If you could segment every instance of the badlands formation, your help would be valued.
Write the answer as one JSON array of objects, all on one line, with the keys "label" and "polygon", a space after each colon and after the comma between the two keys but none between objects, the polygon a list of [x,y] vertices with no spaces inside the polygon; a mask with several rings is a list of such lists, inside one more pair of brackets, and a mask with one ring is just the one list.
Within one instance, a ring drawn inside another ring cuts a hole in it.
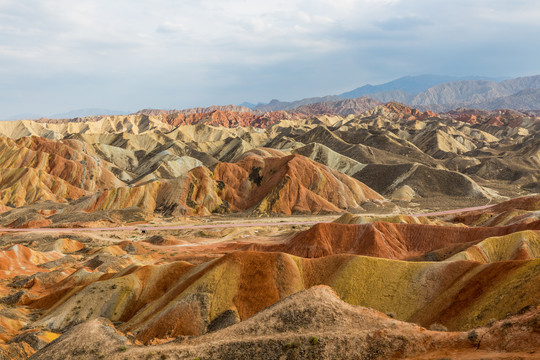
[{"label": "badlands formation", "polygon": [[262,112],[234,106],[178,111],[144,110],[130,116],[106,116],[60,120],[1,122],[0,128],[0,359],[539,359],[540,350],[540,119],[522,112],[458,109],[442,114],[421,111],[396,103],[381,104],[365,97],[338,102],[311,104],[287,111]]}]

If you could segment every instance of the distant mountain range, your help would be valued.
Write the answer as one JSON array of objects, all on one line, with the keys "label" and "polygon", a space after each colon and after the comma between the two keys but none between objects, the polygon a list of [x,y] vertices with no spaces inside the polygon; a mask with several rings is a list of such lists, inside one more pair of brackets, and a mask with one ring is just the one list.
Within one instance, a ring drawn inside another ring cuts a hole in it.
[{"label": "distant mountain range", "polygon": [[41,118],[56,119],[69,119],[86,117],[90,116],[113,115],[122,115],[129,114],[129,112],[123,111],[114,110],[98,108],[88,108],[84,109],[79,109],[73,110],[63,113],[58,113],[47,116],[42,114],[26,113],[15,115],[3,120],[36,120]]},{"label": "distant mountain range", "polygon": [[464,77],[455,77],[439,75],[419,75],[417,76],[406,76],[384,84],[376,85],[365,85],[354,90],[337,95],[310,98],[289,102],[273,100],[266,104],[244,104],[255,110],[263,111],[292,110],[311,104],[336,102],[341,100],[368,96],[372,99],[385,103],[392,101],[398,102],[425,110],[430,110],[442,112],[462,107],[487,110],[494,110],[503,108],[517,110],[540,110],[540,75],[503,80],[476,76]]},{"label": "distant mountain range", "polygon": [[[307,98],[288,102],[274,99],[267,103],[254,104],[245,102],[239,105],[229,105],[177,110],[148,109],[140,110],[136,114],[152,115],[181,113],[185,115],[206,113],[216,111],[250,112],[261,116],[266,113],[276,111],[300,112],[309,115],[319,115],[324,113],[344,116],[361,113],[381,103],[398,102],[424,111],[429,110],[441,113],[460,108],[466,108],[482,110],[494,110],[503,109],[527,111],[540,110],[540,75],[515,78],[514,79],[492,78],[478,76],[458,77],[442,75],[419,75],[415,76],[406,76],[383,84],[375,85],[368,84],[342,94]],[[34,120],[42,118],[57,119],[69,119],[105,115],[126,115],[130,112],[96,108],[87,108],[46,116],[35,114],[21,114],[4,120]]]},{"label": "distant mountain range", "polygon": [[98,108],[88,108],[86,109],[78,109],[63,113],[59,113],[48,116],[48,118],[57,119],[73,118],[80,117],[94,116],[107,115],[122,115],[129,114],[129,112],[123,111],[114,110]]},{"label": "distant mountain range", "polygon": [[436,75],[424,74],[426,75],[411,76],[407,76],[379,85],[373,85],[369,84],[355,89],[351,91],[340,94],[339,97],[352,98],[374,94],[383,93],[387,93],[395,91],[400,91],[409,94],[417,94],[439,84],[441,84],[466,80],[487,80],[491,81],[504,80],[504,78],[499,79],[477,76],[460,77],[443,75]]},{"label": "distant mountain range", "polygon": [[272,111],[287,110],[293,110],[299,107],[319,103],[326,103],[328,102],[344,100],[345,98],[340,96],[336,96],[330,95],[331,96],[319,97],[307,98],[300,100],[289,102],[283,102],[276,99],[271,100],[268,104],[258,103],[260,104],[255,105],[248,103],[244,103],[240,105],[251,108],[252,110],[256,110],[264,112]]}]

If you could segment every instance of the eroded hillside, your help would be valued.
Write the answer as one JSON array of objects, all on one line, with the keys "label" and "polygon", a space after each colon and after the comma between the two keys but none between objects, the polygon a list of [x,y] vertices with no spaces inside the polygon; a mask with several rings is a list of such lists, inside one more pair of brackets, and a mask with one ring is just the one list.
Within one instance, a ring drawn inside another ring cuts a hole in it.
[{"label": "eroded hillside", "polygon": [[[256,114],[244,109],[215,108],[208,114],[201,109],[188,112],[144,111],[134,115],[87,118],[70,121],[12,122],[0,128],[0,356],[6,359],[148,359],[155,358],[206,359],[267,358],[362,359],[415,358],[431,359],[536,358],[540,350],[540,198],[537,194],[540,175],[539,120],[518,112],[475,112],[462,109],[441,115],[391,103],[384,105],[348,101],[326,110],[323,105],[307,105],[303,111]],[[472,208],[442,213],[453,208]]]},{"label": "eroded hillside", "polygon": [[[0,221],[3,226],[26,227],[28,222],[53,225],[60,215],[76,214],[84,219],[90,213],[139,207],[146,219],[158,216],[207,215],[213,213],[244,213],[270,215],[374,210],[385,211],[454,207],[493,202],[537,191],[540,173],[539,121],[525,114],[509,111],[498,114],[460,110],[446,115],[418,111],[396,103],[388,103],[359,114],[310,116],[301,112],[259,115],[245,111],[236,113],[224,110],[215,110],[210,113],[142,113],[134,115],[88,118],[75,121],[6,122],[2,125],[0,143],[0,205],[4,215]],[[24,215],[29,221],[10,222],[9,210],[15,208],[19,218]],[[190,117],[189,121],[173,121],[171,116]],[[36,206],[44,209],[36,214]],[[63,216],[63,224],[70,222]]]}]

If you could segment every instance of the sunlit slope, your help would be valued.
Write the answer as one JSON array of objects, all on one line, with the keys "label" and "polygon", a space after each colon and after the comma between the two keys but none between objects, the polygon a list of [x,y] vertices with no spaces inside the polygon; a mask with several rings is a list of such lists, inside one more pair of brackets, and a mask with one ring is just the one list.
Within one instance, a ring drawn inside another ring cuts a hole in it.
[{"label": "sunlit slope", "polygon": [[285,243],[274,245],[255,245],[253,249],[263,249],[267,251],[280,251],[299,256],[311,258],[337,254],[354,254],[396,259],[405,259],[426,254],[432,251],[450,246],[480,241],[489,237],[505,235],[524,230],[540,230],[540,221],[513,225],[502,227],[473,227],[395,223],[376,221],[372,223],[356,224],[320,223],[305,231],[300,232]]},{"label": "sunlit slope", "polygon": [[535,304],[540,290],[540,260],[502,262],[483,265],[468,261],[440,262],[408,262],[360,256],[342,255],[313,259],[304,259],[281,253],[236,252],[209,263],[194,267],[184,263],[137,268],[94,283],[63,297],[38,323],[59,331],[74,322],[103,316],[115,321],[125,321],[121,328],[134,333],[141,341],[174,336],[203,334],[221,321],[235,322],[248,318],[264,308],[292,294],[315,285],[324,284],[331,286],[345,302],[365,306],[389,313],[402,320],[417,321],[427,326],[438,321],[452,329],[466,329],[482,325],[493,318],[499,319],[528,305]]}]

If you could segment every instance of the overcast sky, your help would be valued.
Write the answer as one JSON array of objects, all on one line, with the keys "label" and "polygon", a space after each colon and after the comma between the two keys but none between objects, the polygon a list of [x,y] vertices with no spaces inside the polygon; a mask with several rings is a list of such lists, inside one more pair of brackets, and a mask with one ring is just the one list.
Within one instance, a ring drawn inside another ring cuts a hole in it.
[{"label": "overcast sky", "polygon": [[199,1],[163,0],[0,0],[0,119],[27,113],[45,115],[83,108],[104,108],[116,110],[135,111],[144,108],[181,108],[219,104],[267,101],[273,98],[289,100],[340,93],[368,83],[377,84],[406,75],[427,74],[502,76],[511,77],[540,74],[540,0],[321,0],[251,1],[205,0]]}]

